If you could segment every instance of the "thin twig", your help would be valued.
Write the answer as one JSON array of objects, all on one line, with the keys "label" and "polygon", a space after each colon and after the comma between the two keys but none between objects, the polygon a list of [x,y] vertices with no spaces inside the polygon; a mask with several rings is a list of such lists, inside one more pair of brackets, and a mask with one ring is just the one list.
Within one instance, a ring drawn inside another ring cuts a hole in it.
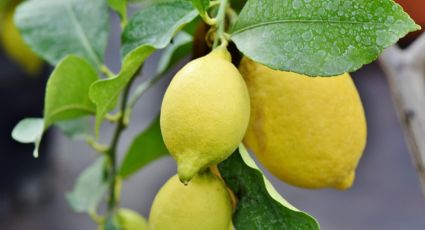
[{"label": "thin twig", "polygon": [[110,147],[107,153],[108,159],[109,159],[110,167],[109,173],[111,180],[110,179],[109,196],[107,210],[108,216],[113,216],[116,210],[117,206],[116,188],[117,166],[116,158],[117,146],[122,132],[126,127],[124,121],[125,113],[124,115],[126,109],[129,96],[130,89],[133,82],[134,82],[135,77],[134,75],[124,90],[121,101],[121,105],[120,110],[123,114],[118,121],[113,135]]},{"label": "thin twig", "polygon": [[213,48],[216,48],[219,44],[219,40],[222,44],[223,42],[225,43],[228,41],[224,39],[225,25],[226,27],[225,23],[226,11],[228,3],[228,0],[221,0],[220,2],[220,6],[218,11],[216,19],[217,19],[217,30],[213,45]]}]

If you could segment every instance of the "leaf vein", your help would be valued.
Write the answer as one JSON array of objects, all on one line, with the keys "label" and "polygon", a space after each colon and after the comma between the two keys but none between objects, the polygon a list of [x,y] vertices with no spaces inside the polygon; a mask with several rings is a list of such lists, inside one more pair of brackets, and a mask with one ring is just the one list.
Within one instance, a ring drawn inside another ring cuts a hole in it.
[{"label": "leaf vein", "polygon": [[382,25],[385,23],[373,22],[353,21],[348,21],[328,20],[295,20],[283,19],[281,20],[276,20],[264,22],[257,23],[241,28],[237,30],[232,33],[232,36],[245,31],[254,29],[254,28],[275,24],[296,23],[303,23],[308,24],[306,23],[315,24],[323,23],[332,24],[349,24],[354,25],[359,24],[357,25],[363,24]]}]

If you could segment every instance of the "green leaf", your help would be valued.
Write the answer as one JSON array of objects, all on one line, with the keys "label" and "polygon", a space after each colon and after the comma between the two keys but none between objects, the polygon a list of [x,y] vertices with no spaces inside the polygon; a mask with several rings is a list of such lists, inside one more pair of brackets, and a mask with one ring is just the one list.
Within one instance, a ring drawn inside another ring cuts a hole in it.
[{"label": "green leaf", "polygon": [[161,49],[166,47],[169,43],[171,38],[186,24],[193,20],[197,16],[197,12],[189,2],[184,0],[177,0],[170,2],[162,2],[151,6],[142,10],[133,17],[124,31],[122,35],[122,48],[121,50],[122,56],[127,57],[130,52],[137,51],[138,48],[145,46],[150,46],[156,49]]},{"label": "green leaf", "polygon": [[110,8],[117,12],[120,16],[121,18],[126,15],[127,11],[127,0],[107,0],[107,2]]},{"label": "green leaf", "polygon": [[127,230],[125,229],[121,228],[117,220],[116,216],[111,216],[107,218],[104,228],[104,230]]},{"label": "green leaf", "polygon": [[236,229],[252,230],[263,229],[279,230],[284,229],[315,230],[320,229],[319,225],[315,219],[307,214],[298,210],[284,199],[280,195],[274,188],[261,171],[252,159],[242,144],[238,150],[218,166],[221,174],[226,183],[236,196],[238,200],[237,206],[233,216],[233,223]]},{"label": "green leaf", "polygon": [[123,32],[122,39],[123,42],[121,51],[124,57],[121,72],[115,78],[97,81],[92,86],[90,90],[90,98],[94,101],[97,106],[96,125],[94,126],[97,134],[102,121],[109,108],[113,108],[121,92],[129,82],[145,60],[148,57],[157,49],[165,48],[169,43],[172,38],[181,27],[195,18],[197,14],[196,10],[192,6],[188,1],[178,1],[159,3],[143,9],[133,17]]},{"label": "green leaf", "polygon": [[102,0],[41,0],[31,0],[23,3],[18,7],[15,16],[15,22],[20,30],[25,40],[35,52],[49,62],[54,65],[66,56],[70,54],[75,54],[88,60],[96,66],[100,66],[103,62],[104,53],[107,45],[109,25],[109,15],[106,1]]},{"label": "green leaf", "polygon": [[68,138],[76,140],[87,140],[87,138],[91,137],[91,130],[92,132],[90,121],[88,117],[79,117],[79,118],[61,121],[60,122],[56,122],[55,124]]},{"label": "green leaf", "polygon": [[231,5],[233,9],[237,12],[240,12],[241,10],[244,6],[246,2],[246,0],[233,0],[232,2],[231,0]]},{"label": "green leaf", "polygon": [[158,63],[157,69],[154,75],[163,74],[178,62],[182,58],[187,56],[191,53],[192,49],[192,43],[193,39],[192,36],[187,33],[182,31],[176,35],[173,39],[171,44],[163,51],[160,59]]},{"label": "green leaf", "polygon": [[278,0],[249,0],[242,10],[238,19],[233,28],[231,38],[244,54],[255,61],[275,69],[295,72],[312,76],[329,76],[336,75],[357,70],[363,65],[376,59],[383,49],[390,46],[409,32],[414,31],[420,28],[403,10],[399,5],[390,0],[361,0],[353,1],[331,0],[313,1],[291,0],[284,1]]},{"label": "green leaf", "polygon": [[93,212],[97,209],[98,205],[108,188],[108,184],[105,178],[104,169],[105,159],[104,157],[100,157],[90,166],[82,172],[75,183],[73,191],[66,194],[67,199],[69,204],[75,212],[87,212],[85,213]]},{"label": "green leaf", "polygon": [[163,141],[160,129],[159,117],[154,120],[154,121],[149,127],[138,135],[133,141],[124,159],[119,171],[119,175],[124,179],[125,179],[132,175],[139,170],[144,166],[157,159],[169,153]]},{"label": "green leaf", "polygon": [[35,158],[37,158],[39,154],[38,153],[39,146],[40,144],[44,129],[44,120],[41,118],[26,118],[22,120],[14,127],[14,128],[12,132],[12,138],[17,141],[21,143],[34,143],[35,146],[33,154]]},{"label": "green leaf", "polygon": [[58,121],[70,119],[89,114],[93,114],[96,112],[96,108],[88,96],[89,89],[92,83],[99,79],[95,69],[83,59],[76,56],[68,56],[59,63],[49,78],[46,89],[45,107],[44,110],[45,128]]},{"label": "green leaf", "polygon": [[205,15],[209,7],[210,1],[211,0],[192,0],[192,3],[198,11],[200,15]]}]

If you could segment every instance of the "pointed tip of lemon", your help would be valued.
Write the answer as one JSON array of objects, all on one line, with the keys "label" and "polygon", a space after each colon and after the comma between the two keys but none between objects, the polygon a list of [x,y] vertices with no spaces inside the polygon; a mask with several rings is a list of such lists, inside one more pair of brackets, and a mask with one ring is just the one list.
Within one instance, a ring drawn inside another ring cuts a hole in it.
[{"label": "pointed tip of lemon", "polygon": [[354,181],[355,177],[355,173],[353,170],[344,180],[335,185],[335,188],[342,190],[346,190],[350,188],[351,188],[352,185]]},{"label": "pointed tip of lemon", "polygon": [[177,168],[179,180],[185,185],[187,185],[193,177],[197,175],[197,174],[201,169],[202,168],[191,162],[184,161],[182,162],[178,162],[178,170]]}]

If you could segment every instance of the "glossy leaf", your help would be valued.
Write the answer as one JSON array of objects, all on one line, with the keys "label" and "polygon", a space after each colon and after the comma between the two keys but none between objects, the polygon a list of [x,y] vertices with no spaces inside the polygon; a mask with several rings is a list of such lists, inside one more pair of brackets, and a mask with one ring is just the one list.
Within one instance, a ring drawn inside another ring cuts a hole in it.
[{"label": "glossy leaf", "polygon": [[59,63],[49,78],[46,89],[45,106],[44,110],[45,128],[58,121],[70,119],[89,114],[93,114],[96,112],[96,108],[88,96],[89,89],[92,83],[99,79],[95,69],[83,59],[76,56],[68,56]]},{"label": "glossy leaf", "polygon": [[233,223],[236,229],[252,230],[267,229],[275,230],[288,229],[311,230],[320,229],[319,225],[315,219],[307,214],[298,210],[283,198],[280,195],[266,178],[250,156],[242,144],[238,150],[233,153],[228,159],[218,165],[218,167],[223,178],[228,186],[234,193],[239,201],[233,215]]},{"label": "glossy leaf", "polygon": [[399,5],[390,0],[363,0],[351,1],[329,0],[312,1],[292,0],[283,1],[279,0],[248,0],[232,30],[231,38],[243,53],[255,61],[276,69],[296,72],[312,76],[329,76],[336,75],[357,70],[363,65],[376,59],[383,49],[393,44],[408,33],[420,28],[403,10]]},{"label": "glossy leaf", "polygon": [[69,204],[75,212],[94,212],[98,205],[108,188],[108,184],[104,176],[104,170],[105,158],[100,156],[94,163],[81,173],[76,182],[74,188],[72,192],[67,193],[66,197]]},{"label": "glossy leaf", "polygon": [[77,55],[86,59],[96,66],[102,65],[108,38],[109,20],[108,8],[105,0],[41,0],[30,0],[21,4],[17,9],[15,17],[15,21],[25,40],[35,52],[49,62],[54,65],[66,56],[73,54]]},{"label": "glossy leaf", "polygon": [[195,18],[197,14],[196,10],[192,6],[189,1],[176,1],[160,3],[153,5],[142,10],[134,16],[125,29],[122,36],[123,45],[121,51],[124,57],[123,62],[122,69],[116,77],[111,79],[101,80],[93,84],[90,90],[90,98],[97,104],[96,125],[96,132],[97,132],[105,115],[109,109],[113,108],[120,94],[144,61],[148,57],[157,49],[165,48],[175,34],[181,27]]},{"label": "glossy leaf", "polygon": [[39,147],[42,137],[44,129],[44,119],[40,118],[26,118],[22,120],[14,127],[14,128],[12,132],[12,138],[17,141],[21,143],[34,143],[35,147],[34,149],[33,156],[37,158],[39,154],[38,151]]},{"label": "glossy leaf", "polygon": [[132,175],[139,170],[144,166],[161,157],[168,154],[168,151],[163,141],[160,129],[159,120],[159,116],[149,127],[138,135],[133,141],[124,159],[119,172],[120,176],[125,179]]}]

